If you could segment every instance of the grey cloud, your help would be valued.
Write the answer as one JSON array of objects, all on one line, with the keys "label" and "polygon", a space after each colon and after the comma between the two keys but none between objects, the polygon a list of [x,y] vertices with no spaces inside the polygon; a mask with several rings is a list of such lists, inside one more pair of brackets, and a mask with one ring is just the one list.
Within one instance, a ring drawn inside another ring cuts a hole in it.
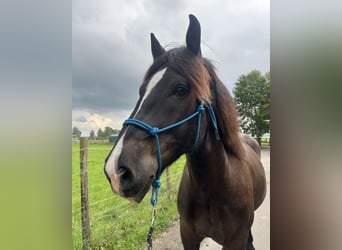
[{"label": "grey cloud", "polygon": [[[138,89],[147,68],[152,61],[150,50],[149,32],[155,33],[162,45],[177,44],[184,44],[186,31],[188,23],[188,14],[192,13],[198,16],[202,26],[203,55],[216,62],[219,75],[231,91],[239,75],[244,74],[253,69],[258,69],[264,72],[269,70],[269,8],[261,9],[252,1],[242,4],[229,1],[214,1],[206,3],[191,0],[187,1],[157,1],[148,0],[135,2],[125,1],[115,1],[115,5],[102,6],[109,3],[98,1],[95,6],[92,2],[73,1],[73,108],[93,111],[97,113],[132,109],[138,97]],[[248,8],[248,4],[252,4],[252,8]]]},{"label": "grey cloud", "polygon": [[79,122],[83,123],[87,121],[87,120],[84,116],[80,116],[75,118],[74,119],[75,122]]}]

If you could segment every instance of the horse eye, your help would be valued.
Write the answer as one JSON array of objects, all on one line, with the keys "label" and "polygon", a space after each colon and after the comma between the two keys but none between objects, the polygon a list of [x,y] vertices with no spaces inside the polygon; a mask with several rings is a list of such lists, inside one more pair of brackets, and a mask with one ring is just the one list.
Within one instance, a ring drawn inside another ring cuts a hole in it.
[{"label": "horse eye", "polygon": [[189,91],[189,88],[185,85],[179,85],[174,89],[174,93],[173,94],[179,97],[183,97],[187,95]]}]

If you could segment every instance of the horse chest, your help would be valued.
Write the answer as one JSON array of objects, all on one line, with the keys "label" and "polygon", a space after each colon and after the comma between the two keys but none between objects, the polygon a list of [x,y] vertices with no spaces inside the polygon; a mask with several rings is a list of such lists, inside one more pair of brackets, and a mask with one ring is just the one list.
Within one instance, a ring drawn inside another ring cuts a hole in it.
[{"label": "horse chest", "polygon": [[200,196],[195,199],[191,201],[187,199],[187,205],[188,209],[181,212],[181,217],[190,223],[197,234],[205,237],[215,235],[220,237],[224,230],[222,229],[226,226],[227,208],[224,204],[219,204],[216,202],[212,202],[208,197]]},{"label": "horse chest", "polygon": [[[201,182],[201,185],[197,185],[197,182],[192,182],[188,171],[185,169],[181,183],[178,198],[178,207],[183,227],[191,231],[192,233],[201,237],[209,237],[213,239],[221,245],[242,229],[248,227],[252,217],[253,208],[252,199],[240,194],[250,193],[250,188],[242,184],[246,183],[241,178],[236,181],[236,186],[221,186],[219,187],[210,185],[211,182]],[[223,181],[217,181],[214,183],[223,183]]]},{"label": "horse chest", "polygon": [[225,193],[222,193],[214,195],[213,193],[201,192],[197,190],[197,192],[183,192],[178,198],[178,207],[182,226],[191,232],[189,235],[196,235],[200,237],[209,237],[218,243],[222,245],[234,236],[235,234],[248,226],[250,216],[249,211],[245,206],[238,208],[229,200],[226,199]]},{"label": "horse chest", "polygon": [[214,235],[219,238],[224,237],[224,221],[226,221],[227,211],[225,211],[225,206],[217,204],[208,202],[208,203],[204,205],[200,205],[196,206],[194,213],[194,228],[197,234],[204,236],[208,236],[210,237]]}]

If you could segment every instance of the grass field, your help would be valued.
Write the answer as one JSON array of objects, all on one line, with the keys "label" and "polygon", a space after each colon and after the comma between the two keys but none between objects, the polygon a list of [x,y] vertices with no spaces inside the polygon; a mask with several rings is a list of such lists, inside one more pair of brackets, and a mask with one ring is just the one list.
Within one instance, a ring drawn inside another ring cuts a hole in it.
[{"label": "grass field", "polygon": [[[151,191],[147,194],[142,202],[138,205],[132,203],[112,193],[111,189],[108,182],[103,173],[104,160],[112,147],[112,144],[89,144],[88,153],[88,176],[91,232],[90,249],[132,249],[130,250],[143,249],[146,245],[146,237],[151,221],[152,206],[150,204]],[[159,192],[159,201],[157,207],[157,217],[155,223],[155,227],[154,238],[176,219],[178,216],[176,205],[177,192],[181,175],[185,161],[184,155],[170,167],[170,180],[171,186],[170,190],[166,190],[166,178],[164,173],[161,179],[162,185]],[[75,143],[72,147],[72,223],[73,249],[82,249],[80,194],[79,144]]]}]

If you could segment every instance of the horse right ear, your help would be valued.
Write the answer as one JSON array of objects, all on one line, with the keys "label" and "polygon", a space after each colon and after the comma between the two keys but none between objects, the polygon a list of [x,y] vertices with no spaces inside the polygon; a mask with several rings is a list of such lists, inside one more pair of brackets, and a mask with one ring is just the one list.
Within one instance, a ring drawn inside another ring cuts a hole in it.
[{"label": "horse right ear", "polygon": [[151,49],[154,61],[155,60],[166,52],[164,48],[160,45],[159,41],[158,41],[153,33],[151,33]]},{"label": "horse right ear", "polygon": [[186,35],[186,44],[188,49],[198,56],[201,56],[201,45],[200,47],[201,39],[201,28],[200,24],[198,20],[194,15],[190,14],[189,17],[190,22]]}]

